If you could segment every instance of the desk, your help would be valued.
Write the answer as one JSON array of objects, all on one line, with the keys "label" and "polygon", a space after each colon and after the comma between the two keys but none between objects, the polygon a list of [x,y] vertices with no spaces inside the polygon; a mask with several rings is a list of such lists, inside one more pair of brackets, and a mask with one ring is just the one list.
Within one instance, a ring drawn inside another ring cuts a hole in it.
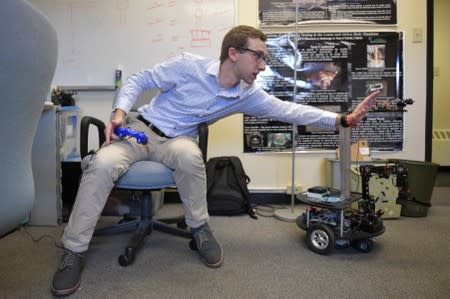
[{"label": "desk", "polygon": [[34,140],[32,150],[32,165],[35,188],[35,198],[33,207],[30,216],[30,225],[57,225],[61,217],[61,197],[60,174],[59,136],[58,129],[57,107],[50,103],[46,103],[40,119]]},{"label": "desk", "polygon": [[[32,165],[35,187],[35,198],[33,207],[30,216],[30,225],[56,225],[62,221],[63,216],[62,188],[61,184],[63,179],[65,189],[63,195],[70,198],[73,201],[74,196],[72,186],[77,186],[77,178],[72,178],[68,173],[62,177],[61,163],[67,162],[75,168],[79,165],[78,142],[78,107],[74,106],[62,107],[53,105],[50,101],[45,103],[38,126],[36,134],[34,139],[32,153]],[[67,165],[63,165],[65,171]]]}]

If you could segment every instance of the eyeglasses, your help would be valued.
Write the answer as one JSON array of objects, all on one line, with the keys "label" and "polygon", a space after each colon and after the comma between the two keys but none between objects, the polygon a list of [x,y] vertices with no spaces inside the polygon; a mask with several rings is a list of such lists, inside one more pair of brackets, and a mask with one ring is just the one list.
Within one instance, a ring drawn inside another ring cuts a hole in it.
[{"label": "eyeglasses", "polygon": [[238,50],[243,51],[247,51],[251,53],[255,56],[258,61],[262,61],[266,62],[267,56],[266,54],[261,51],[256,51],[248,48],[240,47],[239,46]]}]

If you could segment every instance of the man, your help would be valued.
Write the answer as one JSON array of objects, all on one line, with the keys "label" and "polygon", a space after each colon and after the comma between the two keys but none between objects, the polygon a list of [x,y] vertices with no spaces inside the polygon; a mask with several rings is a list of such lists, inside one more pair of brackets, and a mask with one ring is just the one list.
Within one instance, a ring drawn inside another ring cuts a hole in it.
[{"label": "man", "polygon": [[[197,245],[201,261],[208,266],[213,268],[221,266],[223,262],[223,254],[221,246],[214,237],[208,224],[209,216],[207,211],[205,167],[200,150],[196,142],[197,127],[200,122],[211,123],[219,119],[235,113],[245,113],[262,117],[268,117],[300,125],[305,124],[334,129],[340,124],[354,126],[361,120],[376,98],[376,92],[359,104],[355,111],[345,117],[315,108],[282,101],[268,94],[253,84],[259,72],[265,69],[267,52],[265,35],[259,30],[248,26],[239,26],[230,30],[224,38],[221,51],[220,60],[205,58],[186,53],[170,61],[157,65],[151,69],[132,75],[122,87],[115,100],[112,117],[105,130],[106,138],[105,144],[90,160],[81,180],[75,204],[62,238],[65,251],[53,280],[52,290],[54,295],[67,295],[72,293],[79,287],[84,253],[88,248],[95,226],[115,181],[122,175],[133,162],[140,160],[152,160],[164,163],[172,169],[177,188],[184,206],[186,223],[190,228]],[[112,140],[118,140],[117,136],[113,133],[114,129],[125,125],[135,130],[142,131],[148,136],[149,141],[147,145],[138,144],[132,139],[111,143]],[[126,117],[137,97],[145,90],[156,88],[160,91],[151,102],[138,109],[140,115],[136,118]]]}]

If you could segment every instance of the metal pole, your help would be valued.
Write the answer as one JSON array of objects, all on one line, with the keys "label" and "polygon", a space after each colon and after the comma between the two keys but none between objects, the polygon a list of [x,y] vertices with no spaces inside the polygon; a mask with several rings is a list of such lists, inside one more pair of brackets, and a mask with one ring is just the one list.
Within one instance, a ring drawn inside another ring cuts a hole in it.
[{"label": "metal pole", "polygon": [[[292,169],[291,192],[291,212],[294,213],[295,200],[296,194],[295,177],[296,171],[295,173],[296,147],[296,136],[297,134],[296,125],[293,124],[292,131],[292,166],[291,164]],[[297,89],[297,72],[298,48],[298,2],[296,2],[296,7],[295,11],[296,15],[295,28],[295,36],[294,41],[295,45],[294,52],[294,76],[293,97],[293,103],[296,99]]]},{"label": "metal pole", "polygon": [[351,129],[350,127],[346,128],[340,126],[339,134],[340,140],[340,199],[345,200],[350,199],[350,188],[351,184],[350,180],[351,172]]},{"label": "metal pole", "polygon": [[[274,213],[274,217],[282,221],[295,222],[296,218],[300,215],[302,211],[298,208],[296,210],[295,206],[296,192],[295,179],[296,173],[295,169],[296,151],[296,141],[297,129],[295,125],[293,125],[292,130],[292,162],[291,166],[292,170],[291,191],[291,205],[290,209],[277,209]],[[297,60],[299,59],[298,52],[298,24],[299,20],[298,15],[298,2],[296,2],[296,7],[295,12],[296,12],[295,35],[294,60],[294,74],[293,101],[295,102],[297,91]]]}]

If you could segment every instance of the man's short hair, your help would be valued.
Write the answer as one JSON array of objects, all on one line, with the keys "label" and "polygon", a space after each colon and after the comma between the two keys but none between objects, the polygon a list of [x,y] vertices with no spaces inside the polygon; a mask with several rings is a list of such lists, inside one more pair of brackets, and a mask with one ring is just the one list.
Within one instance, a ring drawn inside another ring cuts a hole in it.
[{"label": "man's short hair", "polygon": [[221,63],[228,58],[228,49],[232,47],[235,48],[243,48],[247,47],[248,38],[258,38],[265,42],[267,38],[264,33],[260,30],[256,28],[249,26],[245,25],[241,25],[233,28],[227,33],[223,39],[220,58]]}]

